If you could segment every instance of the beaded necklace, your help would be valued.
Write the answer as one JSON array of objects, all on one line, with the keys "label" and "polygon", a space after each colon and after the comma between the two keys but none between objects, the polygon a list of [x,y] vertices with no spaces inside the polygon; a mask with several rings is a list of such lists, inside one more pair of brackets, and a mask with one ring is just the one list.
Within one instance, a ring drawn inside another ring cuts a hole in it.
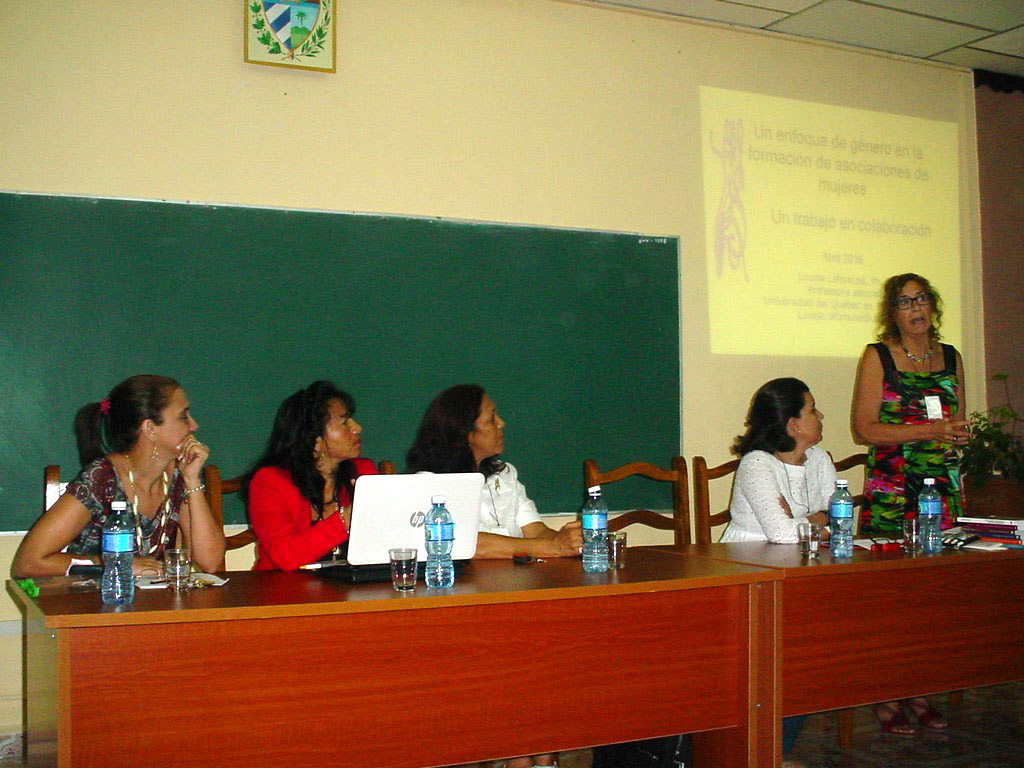
[{"label": "beaded necklace", "polygon": [[135,514],[136,522],[135,540],[137,553],[148,555],[160,550],[166,542],[166,524],[170,514],[169,482],[166,470],[161,472],[163,500],[157,505],[157,512],[154,516],[159,534],[156,544],[150,544],[148,551],[144,550],[143,545],[144,540],[141,523],[141,516],[138,503],[138,491],[134,477],[133,467],[128,454],[122,454],[128,466],[128,478],[132,491],[132,503]]}]

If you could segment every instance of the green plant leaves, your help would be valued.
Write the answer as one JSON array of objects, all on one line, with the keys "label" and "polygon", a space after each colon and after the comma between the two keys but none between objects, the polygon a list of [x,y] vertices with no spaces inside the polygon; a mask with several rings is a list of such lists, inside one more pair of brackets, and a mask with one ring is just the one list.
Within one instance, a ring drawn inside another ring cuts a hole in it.
[{"label": "green plant leaves", "polygon": [[1008,374],[995,374],[991,380],[1003,382],[1006,389],[1007,401],[1005,405],[995,406],[985,411],[972,413],[968,419],[969,439],[961,454],[960,470],[963,474],[971,478],[974,483],[981,485],[992,475],[998,473],[1004,477],[1024,482],[1024,440],[1016,434],[1016,429],[1022,420],[1009,402]]}]

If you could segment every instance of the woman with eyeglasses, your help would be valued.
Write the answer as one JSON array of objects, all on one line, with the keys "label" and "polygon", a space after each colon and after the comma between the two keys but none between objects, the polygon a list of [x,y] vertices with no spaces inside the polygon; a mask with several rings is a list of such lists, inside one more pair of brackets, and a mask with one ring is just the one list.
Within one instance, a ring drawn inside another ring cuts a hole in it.
[{"label": "woman with eyeglasses", "polygon": [[360,475],[377,473],[372,460],[360,459],[362,427],[354,420],[355,401],[329,381],[320,380],[292,394],[279,407],[266,449],[243,481],[242,493],[247,505],[249,520],[257,540],[257,559],[253,570],[291,570],[333,555],[348,541],[353,482]]},{"label": "woman with eyeglasses", "polygon": [[[904,515],[916,514],[917,500],[925,478],[932,477],[943,499],[942,528],[949,527],[960,510],[961,493],[956,447],[967,441],[967,422],[962,418],[964,398],[964,376],[961,356],[952,346],[940,343],[942,299],[926,278],[911,272],[891,277],[885,283],[877,320],[880,330],[877,343],[868,345],[860,360],[853,402],[853,426],[856,442],[869,446],[865,494],[869,503],[861,519],[861,532],[900,532]],[[876,713],[884,731],[901,735],[914,735],[914,730],[897,701],[876,705]],[[922,697],[906,702],[921,724],[937,731],[949,725]]]}]

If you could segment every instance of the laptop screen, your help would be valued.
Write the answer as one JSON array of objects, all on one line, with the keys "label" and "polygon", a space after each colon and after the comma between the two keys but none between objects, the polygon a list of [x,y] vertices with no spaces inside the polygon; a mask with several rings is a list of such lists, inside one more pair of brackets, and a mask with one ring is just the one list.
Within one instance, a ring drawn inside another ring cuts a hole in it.
[{"label": "laptop screen", "polygon": [[388,564],[388,549],[395,547],[416,547],[420,561],[426,560],[423,523],[434,495],[442,495],[455,524],[455,539],[452,554],[453,560],[469,560],[475,553],[484,475],[475,472],[438,474],[424,473],[402,475],[365,475],[357,478],[354,489],[347,561],[353,565]]}]

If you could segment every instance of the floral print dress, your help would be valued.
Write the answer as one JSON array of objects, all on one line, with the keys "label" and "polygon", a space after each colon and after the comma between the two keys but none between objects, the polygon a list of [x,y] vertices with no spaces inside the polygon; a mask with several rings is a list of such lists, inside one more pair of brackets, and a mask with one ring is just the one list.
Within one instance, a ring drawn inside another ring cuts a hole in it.
[{"label": "floral print dress", "polygon": [[[102,529],[110,514],[112,501],[129,501],[111,461],[104,456],[83,467],[77,476],[69,483],[65,492],[75,497],[90,512],[90,521],[67,548],[69,554],[89,555],[101,554]],[[140,520],[145,552],[135,554],[162,560],[165,548],[173,546],[177,536],[180,509],[185,497],[184,478],[176,468],[169,488],[170,512],[165,527],[159,526],[156,518],[149,518],[143,515]]]},{"label": "floral print dress", "polygon": [[[932,477],[942,498],[942,528],[948,528],[960,513],[961,493],[957,453],[952,446],[936,441],[920,441],[893,445],[876,445],[869,448],[865,492],[869,505],[862,514],[861,527],[866,533],[900,531],[905,514],[916,515],[917,499],[923,487],[923,478]],[[941,405],[943,418],[951,418],[959,409],[957,394],[959,383],[956,365],[956,349],[942,343],[943,369],[935,372],[917,373],[897,370],[889,349],[884,343],[870,345],[875,347],[883,367],[883,387],[879,421],[885,424],[920,424],[928,422],[925,396],[938,396]]]}]

